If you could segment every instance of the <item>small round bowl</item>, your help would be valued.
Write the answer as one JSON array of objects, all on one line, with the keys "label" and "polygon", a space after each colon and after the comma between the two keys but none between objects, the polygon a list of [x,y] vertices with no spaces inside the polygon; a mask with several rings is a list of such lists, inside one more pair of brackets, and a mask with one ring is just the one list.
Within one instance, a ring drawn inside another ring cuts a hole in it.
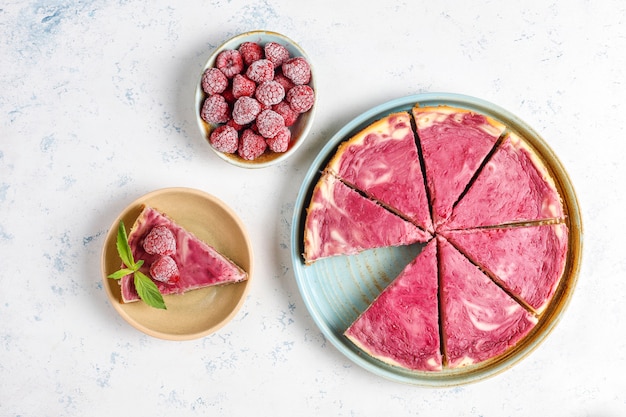
[{"label": "small round bowl", "polygon": [[[213,52],[204,66],[199,76],[195,94],[195,106],[196,120],[201,133],[213,151],[222,159],[234,165],[245,168],[261,168],[275,165],[285,160],[294,153],[304,142],[312,126],[317,104],[318,92],[316,87],[314,71],[311,61],[304,51],[296,42],[281,34],[269,31],[250,31],[236,36],[226,41]],[[199,116],[204,101],[207,95],[203,90],[201,84],[201,79],[205,70],[215,66],[216,57],[224,50],[237,49],[243,42],[255,42],[263,46],[269,42],[275,42],[284,46],[289,52],[291,57],[302,57],[307,60],[311,68],[311,79],[308,84],[315,92],[315,100],[312,107],[307,112],[300,114],[297,121],[290,127],[291,133],[291,139],[287,151],[280,153],[272,152],[268,149],[263,155],[251,161],[243,159],[239,155],[220,152],[210,145],[208,138],[212,131],[217,125],[207,123]]]}]

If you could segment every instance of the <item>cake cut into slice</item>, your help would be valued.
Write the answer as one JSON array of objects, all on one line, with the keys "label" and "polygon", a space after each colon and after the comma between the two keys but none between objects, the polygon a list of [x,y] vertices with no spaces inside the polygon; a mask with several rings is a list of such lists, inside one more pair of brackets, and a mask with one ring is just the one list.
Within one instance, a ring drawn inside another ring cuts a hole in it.
[{"label": "cake cut into slice", "polygon": [[392,246],[408,245],[429,240],[431,235],[354,190],[329,173],[324,173],[317,182],[312,194],[304,226],[304,259],[307,264],[322,258],[338,255],[353,255],[368,249]]},{"label": "cake cut into slice", "polygon": [[345,336],[366,353],[386,363],[416,371],[442,371],[442,358],[440,348],[438,305],[437,248],[436,240],[431,240],[418,256],[391,283],[350,326],[345,332]]},{"label": "cake cut into slice", "polygon": [[448,229],[459,229],[554,219],[561,219],[564,214],[563,204],[554,182],[546,167],[535,152],[516,134],[510,132],[483,168],[467,192],[455,207],[449,220],[444,227]]},{"label": "cake cut into slice", "polygon": [[423,229],[432,233],[433,229],[423,175],[410,115],[406,112],[397,112],[380,119],[368,126],[339,146],[335,155],[329,163],[327,169],[347,183],[410,220]]},{"label": "cake cut into slice", "polygon": [[473,264],[443,237],[437,237],[440,259],[439,268],[441,288],[442,333],[446,364],[451,369],[478,363],[497,357],[513,347],[530,332],[538,320],[511,297]]},{"label": "cake cut into slice", "polygon": [[[149,206],[144,206],[141,212],[128,233],[128,242],[136,262],[140,260],[144,261],[140,271],[152,278],[162,295],[179,294],[192,290],[210,286],[240,282],[248,278],[247,273],[225,256],[221,254],[213,247],[202,241],[164,214]],[[153,229],[163,225],[167,230],[171,231],[175,241],[175,250],[166,253],[148,253],[144,247],[144,240]],[[163,282],[151,276],[150,267],[164,256],[169,256],[176,264],[178,271],[176,279]],[[140,300],[131,274],[120,279],[122,300],[127,303]]]},{"label": "cake cut into slice", "polygon": [[537,313],[541,313],[552,297],[562,277],[566,263],[568,246],[568,227],[564,224],[545,224],[520,227],[485,228],[445,232],[446,238],[464,253],[473,262],[491,274],[507,291],[533,308]]},{"label": "cake cut into slice", "polygon": [[506,128],[504,125],[484,115],[467,110],[445,106],[422,107],[414,106],[413,111],[418,136],[422,151],[435,228],[450,216],[454,204],[465,189]]}]

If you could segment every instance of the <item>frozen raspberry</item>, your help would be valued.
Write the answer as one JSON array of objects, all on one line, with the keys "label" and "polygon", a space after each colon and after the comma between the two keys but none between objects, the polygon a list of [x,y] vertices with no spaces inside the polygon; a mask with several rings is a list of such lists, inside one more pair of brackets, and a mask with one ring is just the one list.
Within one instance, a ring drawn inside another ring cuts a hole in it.
[{"label": "frozen raspberry", "polygon": [[238,99],[243,96],[253,97],[256,89],[256,83],[245,76],[240,74],[234,76],[232,83],[232,90],[234,97]]},{"label": "frozen raspberry", "polygon": [[257,158],[265,152],[267,145],[263,137],[255,133],[250,129],[246,129],[242,134],[241,139],[239,144],[238,153],[243,159],[248,160],[253,160]]},{"label": "frozen raspberry", "polygon": [[220,69],[214,67],[206,69],[203,75],[201,80],[203,91],[209,94],[218,94],[223,92],[228,86],[228,79]]},{"label": "frozen raspberry", "polygon": [[178,281],[180,277],[178,267],[174,259],[169,256],[165,255],[159,257],[150,267],[150,274],[153,279],[162,282],[166,283],[170,282],[173,283]]},{"label": "frozen raspberry", "polygon": [[263,58],[263,49],[260,44],[253,42],[245,42],[240,45],[238,49],[241,55],[246,66],[250,65],[253,62]]},{"label": "frozen raspberry", "polygon": [[285,126],[290,126],[294,124],[298,117],[300,113],[295,112],[285,100],[284,100],[273,106],[272,105],[272,110],[279,114],[283,117]]},{"label": "frozen raspberry", "polygon": [[279,131],[273,138],[266,139],[266,143],[267,143],[270,150],[274,152],[281,153],[287,151],[289,143],[291,139],[291,131],[286,127],[282,127]]},{"label": "frozen raspberry", "polygon": [[309,83],[311,75],[310,65],[305,58],[301,57],[296,57],[290,59],[283,64],[282,67],[283,74],[292,81],[295,85],[303,85]]},{"label": "frozen raspberry", "polygon": [[296,85],[280,71],[276,71],[274,78],[274,82],[275,81],[281,84],[286,92]]},{"label": "frozen raspberry", "polygon": [[165,226],[154,226],[143,240],[143,248],[148,254],[171,255],[176,252],[176,241],[173,232]]},{"label": "frozen raspberry", "polygon": [[270,60],[266,59],[261,59],[254,62],[250,65],[246,71],[245,75],[250,79],[257,83],[263,83],[261,82],[272,80],[274,76],[274,72],[275,68],[273,64]]},{"label": "frozen raspberry", "polygon": [[247,96],[241,96],[235,103],[233,107],[232,117],[234,121],[238,124],[243,125],[247,124],[253,121],[261,111],[261,106],[259,102],[255,99]]},{"label": "frozen raspberry", "polygon": [[230,110],[226,99],[222,95],[214,94],[216,95],[211,95],[206,98],[203,104],[201,112],[201,116],[203,120],[210,124],[215,124],[224,123],[228,121],[230,117]]},{"label": "frozen raspberry", "polygon": [[236,153],[238,146],[238,131],[233,127],[228,124],[221,125],[213,130],[209,138],[211,145],[217,150],[221,152],[228,153]]},{"label": "frozen raspberry", "polygon": [[226,76],[226,77],[231,78],[235,75],[242,72],[244,67],[242,57],[238,50],[225,50],[218,54],[216,61],[216,67],[220,69]]},{"label": "frozen raspberry", "polygon": [[275,136],[281,128],[285,127],[285,126],[283,117],[279,114],[272,110],[268,109],[263,111],[258,115],[256,119],[256,123],[258,130],[259,134],[265,138],[271,138]]},{"label": "frozen raspberry", "polygon": [[282,101],[285,96],[285,91],[282,85],[275,81],[272,80],[264,82],[257,87],[255,94],[255,96],[260,103],[265,105],[270,106],[277,104]]},{"label": "frozen raspberry", "polygon": [[297,85],[288,91],[286,96],[286,100],[290,105],[293,110],[299,113],[303,113],[307,111],[311,108],[314,103],[315,99],[315,95],[313,89],[307,85]]},{"label": "frozen raspberry", "polygon": [[274,42],[269,42],[265,45],[264,50],[266,59],[270,59],[276,68],[280,67],[282,64],[290,58],[289,52],[286,47],[278,43]]}]

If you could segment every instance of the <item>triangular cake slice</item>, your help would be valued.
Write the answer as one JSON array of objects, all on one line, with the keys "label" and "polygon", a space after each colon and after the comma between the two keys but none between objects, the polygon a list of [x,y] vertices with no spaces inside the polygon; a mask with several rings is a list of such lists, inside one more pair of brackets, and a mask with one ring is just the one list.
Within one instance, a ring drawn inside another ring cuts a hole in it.
[{"label": "triangular cake slice", "polygon": [[438,237],[440,260],[439,266],[441,289],[442,318],[441,322],[444,351],[446,363],[449,368],[456,368],[482,362],[497,357],[513,347],[530,332],[538,320],[511,297],[442,237]]},{"label": "triangular cake slice", "polygon": [[427,184],[429,188],[433,219],[436,228],[450,216],[454,204],[465,189],[486,157],[491,151],[505,129],[504,125],[486,116],[468,110],[444,106],[420,107],[415,105],[413,112],[419,140],[422,150],[425,168]]},{"label": "triangular cake slice", "polygon": [[330,173],[324,173],[317,182],[312,194],[304,226],[304,262],[308,264],[318,259],[337,255],[353,255],[368,249],[405,245],[427,241],[432,236],[424,231],[349,187]]},{"label": "triangular cake slice", "polygon": [[376,121],[340,145],[332,160],[328,164],[327,169],[347,183],[412,221],[425,230],[432,233],[433,229],[423,175],[410,115],[406,112],[396,112]]},{"label": "triangular cake slice", "polygon": [[433,239],[411,263],[392,282],[351,325],[345,332],[345,336],[366,353],[386,363],[416,371],[439,371],[443,368],[440,347],[438,312],[437,241]]},{"label": "triangular cake slice", "polygon": [[564,214],[562,201],[554,182],[545,165],[534,151],[517,135],[510,133],[485,165],[467,192],[455,207],[449,221],[444,227],[448,229],[459,229],[562,218]]},{"label": "triangular cake slice", "polygon": [[547,224],[519,227],[485,228],[445,232],[446,238],[464,253],[476,264],[491,274],[511,294],[520,299],[533,308],[537,313],[541,313],[554,294],[563,274],[567,258],[568,242],[568,227],[564,224]]},{"label": "triangular cake slice", "polygon": [[[128,242],[136,262],[140,260],[145,261],[140,270],[150,277],[150,267],[163,256],[170,256],[175,262],[178,269],[177,279],[166,282],[153,279],[162,295],[179,294],[192,290],[216,285],[227,284],[244,281],[248,278],[247,273],[225,256],[220,253],[213,247],[202,241],[164,214],[149,206],[144,206],[141,212],[128,233]],[[174,252],[167,255],[160,253],[147,253],[144,247],[144,240],[153,229],[162,226],[172,232],[175,242]],[[120,281],[122,300],[127,303],[140,300],[131,275],[123,277]]]}]

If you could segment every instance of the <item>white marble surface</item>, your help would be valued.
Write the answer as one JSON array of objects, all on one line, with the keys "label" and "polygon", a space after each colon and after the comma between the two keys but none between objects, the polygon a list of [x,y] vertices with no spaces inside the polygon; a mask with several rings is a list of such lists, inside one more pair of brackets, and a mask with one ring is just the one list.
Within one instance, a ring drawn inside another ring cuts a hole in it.
[{"label": "white marble surface", "polygon": [[[621,0],[396,2],[251,0],[167,1],[5,1],[0,9],[0,416],[241,415],[298,416],[302,415],[531,416],[626,416],[626,257],[624,248],[626,69],[626,5]],[[441,91],[467,94],[489,100],[520,116],[543,136],[568,170],[580,200],[584,225],[584,258],[578,285],[566,314],[547,340],[525,360],[503,374],[475,384],[447,389],[426,389],[387,381],[354,365],[325,340],[308,313],[295,284],[289,252],[292,209],[302,178],[327,139],[354,116],[377,104],[410,94]],[[100,252],[110,224],[128,203],[149,191],[170,186],[195,187],[219,197],[238,213],[250,231],[256,256],[256,275],[246,303],[234,320],[216,334],[195,341],[171,342],[151,338],[133,329],[116,313],[105,294],[100,273]],[[318,76],[319,110],[308,143],[290,160],[276,167],[253,172],[235,168],[218,159],[199,135],[194,121],[193,94],[199,71],[214,47],[235,34],[254,29],[276,30],[300,42],[313,60]]]}]

